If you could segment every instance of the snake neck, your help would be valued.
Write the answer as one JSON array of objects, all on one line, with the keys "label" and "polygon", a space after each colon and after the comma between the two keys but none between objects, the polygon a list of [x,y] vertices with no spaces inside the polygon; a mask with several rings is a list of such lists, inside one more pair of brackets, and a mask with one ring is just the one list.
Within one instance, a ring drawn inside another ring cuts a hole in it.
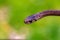
[{"label": "snake neck", "polygon": [[49,10],[47,11],[46,11],[39,13],[40,18],[42,18],[46,16],[60,16],[60,11],[58,10]]}]

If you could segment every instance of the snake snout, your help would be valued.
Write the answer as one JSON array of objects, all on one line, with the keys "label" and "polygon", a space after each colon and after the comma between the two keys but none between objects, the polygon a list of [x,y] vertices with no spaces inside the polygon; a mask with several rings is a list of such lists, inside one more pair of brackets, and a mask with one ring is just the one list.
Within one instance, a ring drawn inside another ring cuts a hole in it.
[{"label": "snake snout", "polygon": [[36,21],[38,21],[34,19],[32,20],[25,20],[24,23],[26,24],[30,24]]},{"label": "snake snout", "polygon": [[32,23],[32,20],[25,20],[24,22],[25,24],[29,24]]}]

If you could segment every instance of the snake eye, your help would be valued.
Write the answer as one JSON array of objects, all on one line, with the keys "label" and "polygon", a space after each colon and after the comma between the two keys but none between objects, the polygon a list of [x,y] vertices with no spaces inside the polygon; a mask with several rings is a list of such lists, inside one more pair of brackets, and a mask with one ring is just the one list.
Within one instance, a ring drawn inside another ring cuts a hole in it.
[{"label": "snake eye", "polygon": [[28,21],[31,23],[32,23],[32,20]]}]

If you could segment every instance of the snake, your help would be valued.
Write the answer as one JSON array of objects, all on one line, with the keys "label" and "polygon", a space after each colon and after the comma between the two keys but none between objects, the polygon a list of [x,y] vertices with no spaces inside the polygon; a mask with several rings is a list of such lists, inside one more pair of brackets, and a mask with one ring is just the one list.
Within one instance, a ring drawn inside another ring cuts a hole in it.
[{"label": "snake", "polygon": [[47,10],[45,11],[44,11],[31,15],[24,19],[24,23],[26,24],[30,24],[38,20],[47,16],[60,16],[60,10]]}]

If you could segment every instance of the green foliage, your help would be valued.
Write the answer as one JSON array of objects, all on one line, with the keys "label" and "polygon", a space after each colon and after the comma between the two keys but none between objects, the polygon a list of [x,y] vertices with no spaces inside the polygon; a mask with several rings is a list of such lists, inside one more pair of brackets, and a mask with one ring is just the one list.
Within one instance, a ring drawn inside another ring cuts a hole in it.
[{"label": "green foliage", "polygon": [[[28,26],[24,24],[24,20],[27,16],[37,13],[37,12],[40,12],[45,10],[59,10],[60,9],[60,0],[8,0],[7,3],[11,6],[10,18],[9,18],[10,20],[9,20],[9,23],[13,28],[16,29],[17,31],[19,31],[20,27],[25,27],[25,26]],[[60,37],[60,32],[59,32],[60,31],[59,29],[60,29],[60,17],[59,16],[57,17],[57,16],[54,16],[54,17],[53,16],[50,16],[50,17],[46,17],[32,24],[30,26],[31,27],[30,29],[32,30],[27,38],[28,38],[28,40],[60,40],[59,36]],[[5,2],[4,1],[0,0],[0,4]],[[2,2],[1,2],[2,1]],[[32,29],[31,28],[32,28]]]},{"label": "green foliage", "polygon": [[8,0],[0,0],[0,7],[2,5],[6,5],[7,1]]},{"label": "green foliage", "polygon": [[[28,16],[36,13],[39,12],[46,10],[56,10],[60,9],[60,5],[59,0],[14,0],[16,1],[10,0],[11,5],[13,7],[12,10],[11,16],[12,15],[10,19],[10,24],[13,25],[14,28],[18,30],[19,28],[20,30],[20,26],[21,27],[24,26],[22,27],[26,26],[28,26],[24,24],[24,19]],[[60,33],[58,31],[60,31],[60,30],[58,30],[58,26],[59,28],[60,26],[57,25],[60,23],[59,18],[60,20],[60,17],[57,17],[53,16],[55,17],[51,16],[52,17],[46,17],[30,25],[30,26],[32,29],[31,28],[32,32],[31,31],[29,35],[31,36],[28,36],[28,39],[31,40],[57,40],[58,39],[59,40],[59,36],[56,36]]]}]

